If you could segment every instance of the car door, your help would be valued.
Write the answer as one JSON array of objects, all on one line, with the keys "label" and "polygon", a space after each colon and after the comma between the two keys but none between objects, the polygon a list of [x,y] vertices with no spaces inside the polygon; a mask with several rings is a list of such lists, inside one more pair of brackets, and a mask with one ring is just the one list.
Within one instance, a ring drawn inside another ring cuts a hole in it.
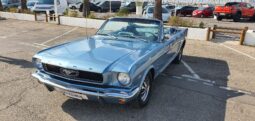
[{"label": "car door", "polygon": [[248,11],[247,4],[245,3],[241,4],[240,3],[240,7],[242,10],[242,16],[246,16],[244,17],[248,16]]},{"label": "car door", "polygon": [[101,8],[102,6],[102,10],[107,11],[109,11],[110,7],[110,5],[109,1],[105,1],[102,5]]},{"label": "car door", "polygon": [[254,12],[255,12],[254,8],[251,4],[247,3],[247,16],[251,17],[254,16]]},{"label": "car door", "polygon": [[162,42],[158,45],[157,49],[154,50],[156,54],[155,56],[157,59],[154,63],[154,65],[156,72],[160,72],[159,73],[163,71],[166,67],[166,65],[167,67],[170,60],[171,60],[174,54],[173,46],[174,41],[173,40],[175,39],[170,38],[172,39],[166,39],[162,40]]},{"label": "car door", "polygon": [[212,13],[210,8],[208,8],[210,7],[206,8],[203,10],[203,14],[206,16],[211,16]]}]

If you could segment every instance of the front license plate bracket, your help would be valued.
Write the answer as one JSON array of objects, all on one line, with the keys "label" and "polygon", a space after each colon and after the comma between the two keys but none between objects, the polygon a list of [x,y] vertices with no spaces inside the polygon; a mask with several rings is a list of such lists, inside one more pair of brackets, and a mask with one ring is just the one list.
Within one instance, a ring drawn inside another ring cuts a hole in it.
[{"label": "front license plate bracket", "polygon": [[74,92],[73,92],[68,91],[64,92],[64,95],[69,97],[81,100],[88,100],[88,99],[87,95],[82,94]]}]

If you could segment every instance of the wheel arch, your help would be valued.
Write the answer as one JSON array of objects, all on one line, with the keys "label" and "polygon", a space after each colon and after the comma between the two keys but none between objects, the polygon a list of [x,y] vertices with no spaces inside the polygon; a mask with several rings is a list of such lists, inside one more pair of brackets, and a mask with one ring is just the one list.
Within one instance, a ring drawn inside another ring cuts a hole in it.
[{"label": "wheel arch", "polygon": [[155,69],[153,65],[151,65],[143,74],[139,87],[141,87],[143,82],[144,82],[145,79],[148,74],[151,74],[153,81],[155,79],[155,75],[156,75]]},{"label": "wheel arch", "polygon": [[186,39],[185,38],[181,47],[182,50],[185,46],[186,44]]}]

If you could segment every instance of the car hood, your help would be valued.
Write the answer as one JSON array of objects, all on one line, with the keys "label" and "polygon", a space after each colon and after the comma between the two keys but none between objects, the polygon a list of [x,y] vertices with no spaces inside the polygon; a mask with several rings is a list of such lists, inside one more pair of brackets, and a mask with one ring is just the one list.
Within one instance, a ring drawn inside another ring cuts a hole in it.
[{"label": "car hood", "polygon": [[136,51],[145,49],[149,47],[149,42],[139,41],[130,41],[130,39],[124,38],[117,38],[102,36],[97,35],[99,36],[94,36],[87,39],[82,39],[72,42],[53,47],[42,51],[38,53],[35,57],[40,58],[44,64],[45,63],[55,65],[67,68],[82,70],[95,72],[100,73],[102,73],[110,70],[112,65],[120,63],[119,60],[126,57],[131,55],[136,52]]}]

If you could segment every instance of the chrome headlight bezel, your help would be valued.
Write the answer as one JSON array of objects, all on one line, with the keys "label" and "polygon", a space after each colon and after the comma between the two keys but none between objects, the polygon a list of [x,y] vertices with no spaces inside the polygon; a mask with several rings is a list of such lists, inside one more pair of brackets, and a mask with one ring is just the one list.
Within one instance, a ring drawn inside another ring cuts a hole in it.
[{"label": "chrome headlight bezel", "polygon": [[33,58],[32,60],[34,65],[39,69],[42,69],[43,68],[42,64],[41,59],[37,58]]},{"label": "chrome headlight bezel", "polygon": [[119,74],[118,72],[117,79],[118,81],[121,85],[126,86],[130,84],[131,80],[130,76],[128,75],[130,74],[120,72]]}]

